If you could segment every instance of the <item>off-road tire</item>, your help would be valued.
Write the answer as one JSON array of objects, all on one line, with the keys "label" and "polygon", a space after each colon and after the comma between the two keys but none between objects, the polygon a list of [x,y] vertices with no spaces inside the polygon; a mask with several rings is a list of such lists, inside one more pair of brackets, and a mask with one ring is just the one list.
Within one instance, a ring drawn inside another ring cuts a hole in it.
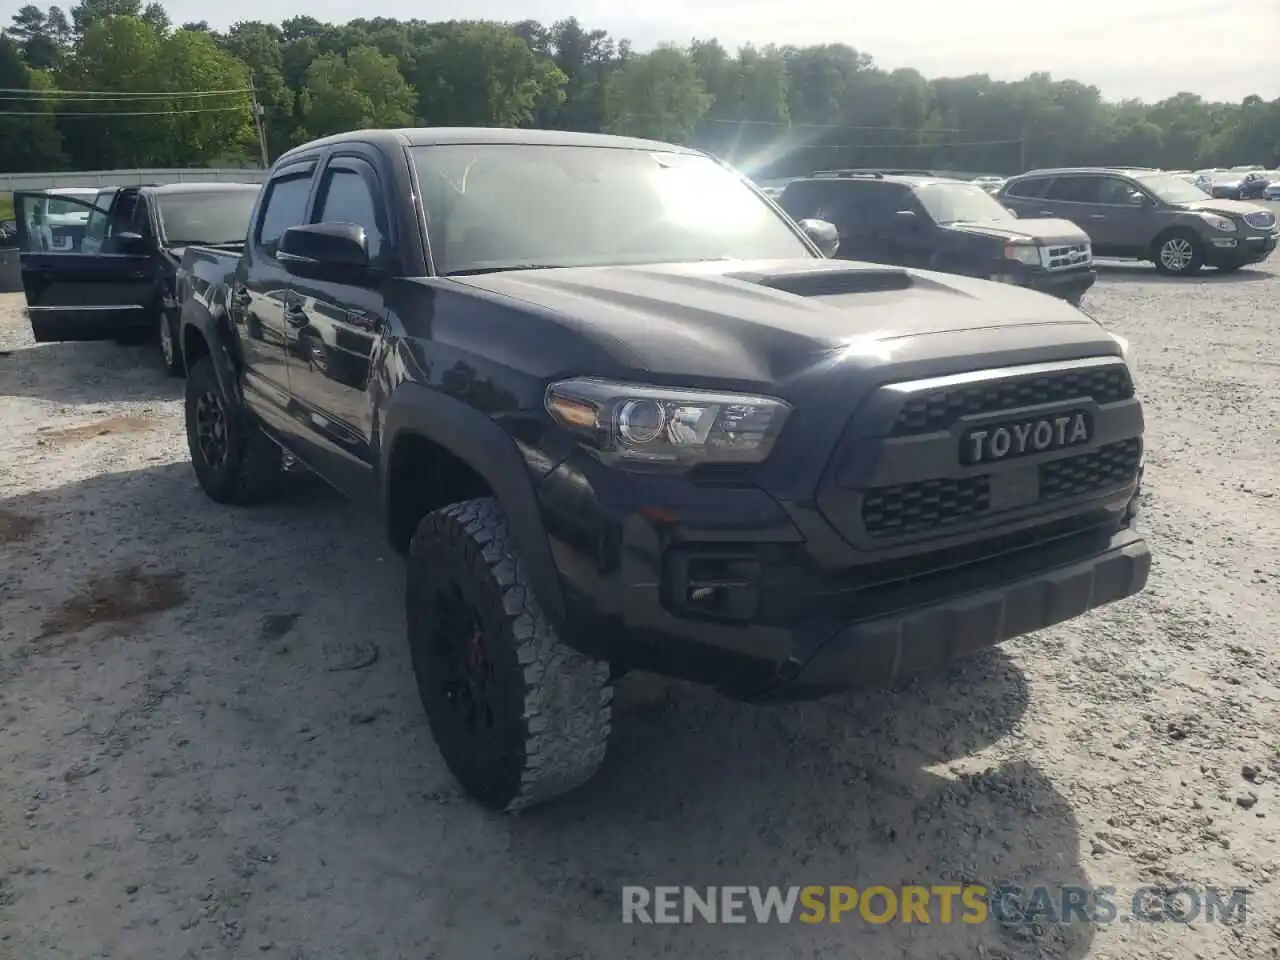
[{"label": "off-road tire", "polygon": [[[1191,276],[1197,274],[1204,264],[1203,245],[1199,237],[1193,232],[1184,230],[1173,230],[1160,235],[1153,243],[1152,258],[1158,272],[1168,276]],[[1165,246],[1173,243],[1186,244],[1189,250],[1190,258],[1181,269],[1176,269],[1165,259]]]},{"label": "off-road tire", "polygon": [[[218,503],[244,505],[258,503],[269,499],[279,488],[282,476],[283,452],[223,393],[211,359],[206,356],[197,361],[190,371],[186,380],[185,405],[186,430],[193,467],[201,487],[210,498]],[[201,450],[196,425],[196,406],[199,398],[211,392],[222,402],[226,433],[226,455],[220,464],[210,465]]]},{"label": "off-road tire", "polygon": [[[604,759],[610,731],[613,693],[609,664],[584,657],[560,641],[533,592],[505,516],[495,500],[487,498],[456,503],[426,515],[411,541],[408,559],[406,601],[409,642],[420,695],[435,741],[450,771],[472,797],[488,808],[510,812],[542,802],[578,787],[592,777]],[[441,589],[458,590],[473,613],[493,668],[494,696],[499,706],[495,720],[495,755],[485,757],[452,729],[449,703],[436,670],[439,664],[432,598]]]}]

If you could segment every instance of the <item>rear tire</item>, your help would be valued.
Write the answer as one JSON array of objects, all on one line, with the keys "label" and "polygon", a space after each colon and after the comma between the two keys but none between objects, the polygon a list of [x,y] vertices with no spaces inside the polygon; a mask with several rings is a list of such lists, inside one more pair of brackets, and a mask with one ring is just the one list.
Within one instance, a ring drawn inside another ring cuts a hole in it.
[{"label": "rear tire", "polygon": [[186,430],[193,467],[201,487],[213,501],[225,504],[250,504],[264,501],[277,491],[282,477],[282,451],[240,410],[224,395],[211,359],[205,356],[193,366],[187,378],[185,398]]},{"label": "rear tire", "polygon": [[409,548],[406,599],[409,645],[420,695],[434,739],[449,769],[469,795],[488,808],[513,812],[575,789],[592,777],[604,759],[610,730],[613,691],[608,663],[588,659],[564,644],[541,609],[501,509],[492,498],[455,503],[425,516]]},{"label": "rear tire", "polygon": [[1171,276],[1190,276],[1198,273],[1204,263],[1202,246],[1198,236],[1188,231],[1172,231],[1158,237],[1153,246],[1153,260],[1158,272]]}]

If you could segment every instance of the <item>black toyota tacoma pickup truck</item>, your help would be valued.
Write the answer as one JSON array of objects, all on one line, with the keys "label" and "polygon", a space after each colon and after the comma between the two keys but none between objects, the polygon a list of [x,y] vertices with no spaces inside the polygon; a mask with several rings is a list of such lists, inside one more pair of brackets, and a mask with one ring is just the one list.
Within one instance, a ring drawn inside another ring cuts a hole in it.
[{"label": "black toyota tacoma pickup truck", "polygon": [[273,166],[241,253],[189,247],[183,262],[192,279],[182,310],[187,436],[198,483],[218,503],[257,502],[275,491],[286,451],[346,495],[376,507],[392,543],[407,555],[406,628],[421,699],[444,760],[471,795],[496,809],[517,809],[582,784],[602,761],[610,728],[613,679],[634,668],[709,684],[740,698],[801,698],[896,679],[1137,593],[1148,579],[1149,551],[1133,524],[1143,462],[1143,416],[1122,342],[1076,308],[1029,291],[970,278],[823,259],[831,224],[792,221],[738,174],[696,151],[656,142],[563,132],[452,128],[347,133],[294,148]]}]

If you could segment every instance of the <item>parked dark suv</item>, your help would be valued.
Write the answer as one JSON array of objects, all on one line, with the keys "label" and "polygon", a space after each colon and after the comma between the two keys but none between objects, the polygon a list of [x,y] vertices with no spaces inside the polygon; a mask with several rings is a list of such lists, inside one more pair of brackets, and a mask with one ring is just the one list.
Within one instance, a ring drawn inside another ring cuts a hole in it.
[{"label": "parked dark suv", "polygon": [[1206,265],[1229,271],[1265,260],[1277,246],[1278,229],[1276,216],[1263,205],[1211,197],[1198,187],[1174,175],[1157,171],[1101,168],[1074,168],[1032,171],[1010,179],[997,195],[999,201],[1022,216],[1061,217],[1075,221],[1090,237],[1095,255],[1153,261],[1159,272],[1190,276]]},{"label": "parked dark suv", "polygon": [[776,202],[795,220],[818,219],[835,224],[839,235],[838,258],[928,269],[1009,283],[1048,293],[1077,305],[1096,279],[1088,237],[1078,226],[1062,219],[1019,219],[978,185],[919,171],[848,171],[824,171],[790,182]]}]

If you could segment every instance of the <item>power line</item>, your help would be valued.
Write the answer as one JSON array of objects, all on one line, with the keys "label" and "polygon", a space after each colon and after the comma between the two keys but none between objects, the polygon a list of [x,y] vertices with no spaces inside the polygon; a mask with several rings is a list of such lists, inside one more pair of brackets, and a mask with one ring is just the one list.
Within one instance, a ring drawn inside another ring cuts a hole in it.
[{"label": "power line", "polygon": [[831,149],[933,149],[941,147],[1005,145],[1021,144],[1023,140],[1017,139],[1003,139],[1001,140],[988,140],[940,142],[918,144],[860,144],[854,143],[832,144],[804,144],[798,145],[791,149],[808,149],[812,150]]},{"label": "power line", "polygon": [[107,118],[178,115],[236,111],[240,112],[249,110],[248,103],[236,106],[196,108],[161,111],[101,111],[79,112],[48,111],[44,112],[32,111],[0,111],[0,116],[9,117],[42,118]]},{"label": "power line", "polygon": [[[113,100],[148,99],[165,99],[216,96],[251,93],[251,87],[217,90],[185,91],[171,91],[167,92],[151,91],[130,92],[126,91],[36,90],[17,88],[0,88],[0,94],[15,94],[23,96],[17,98],[47,99],[92,100],[100,99]],[[2,99],[13,99],[8,96]]]},{"label": "power line", "polygon": [[783,127],[793,129],[821,129],[887,132],[927,132],[964,133],[968,131],[961,128],[919,127],[869,126],[834,124],[794,123],[783,121],[755,120],[738,120],[719,118],[709,118],[707,122],[723,124]]},{"label": "power line", "polygon": [[162,98],[155,97],[139,98],[125,96],[115,97],[82,97],[48,98],[34,98],[0,95],[0,101],[35,104],[45,104],[54,105],[60,103],[79,101],[86,103],[103,103],[136,101],[141,103],[156,102],[162,102],[173,99],[181,99],[205,95],[175,94],[168,97]]}]

